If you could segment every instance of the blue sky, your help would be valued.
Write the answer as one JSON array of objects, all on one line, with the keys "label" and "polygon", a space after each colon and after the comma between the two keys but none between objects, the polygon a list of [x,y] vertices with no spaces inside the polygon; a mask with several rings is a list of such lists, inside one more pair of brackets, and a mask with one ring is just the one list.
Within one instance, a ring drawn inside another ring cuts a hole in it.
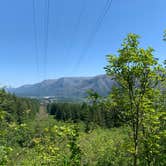
[{"label": "blue sky", "polygon": [[[36,0],[36,16],[37,44],[39,51],[38,55],[36,53],[33,18],[33,0],[7,0],[1,1],[0,8],[0,85],[5,85],[18,86],[24,84],[34,83],[46,79],[57,78],[65,76],[91,76],[105,73],[103,68],[106,64],[106,55],[111,53],[115,54],[126,34],[132,32],[140,35],[141,46],[145,48],[149,46],[153,47],[155,50],[155,56],[159,58],[162,62],[166,57],[166,44],[162,40],[163,29],[166,29],[166,12],[165,8],[166,4],[166,0],[113,0],[112,5],[108,13],[93,40],[89,44],[89,37],[93,32],[96,27],[96,21],[103,11],[104,6],[107,0],[50,0],[49,20],[48,29],[48,49],[46,57],[47,61],[45,61],[44,49],[45,29],[44,18],[46,14],[45,1],[47,0]],[[82,56],[80,63],[77,63]]]}]

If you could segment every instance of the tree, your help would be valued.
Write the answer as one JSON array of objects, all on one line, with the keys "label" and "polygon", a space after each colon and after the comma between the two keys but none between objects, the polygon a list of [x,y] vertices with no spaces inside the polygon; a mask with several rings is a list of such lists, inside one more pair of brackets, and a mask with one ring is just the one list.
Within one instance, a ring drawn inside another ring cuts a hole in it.
[{"label": "tree", "polygon": [[103,120],[102,120],[103,118],[102,117],[100,105],[102,101],[102,97],[95,91],[91,89],[87,91],[88,96],[87,98],[89,102],[89,117],[90,117],[89,121],[91,121],[95,124],[101,125]]},{"label": "tree", "polygon": [[165,29],[163,36],[163,40],[166,41],[166,31]]},{"label": "tree", "polygon": [[[148,49],[139,48],[139,36],[135,34],[129,34],[124,40],[122,44],[122,48],[118,50],[119,56],[112,55],[108,55],[108,64],[105,68],[108,75],[113,76],[119,85],[119,89],[121,89],[125,95],[125,103],[123,108],[126,112],[129,118],[129,125],[132,130],[132,135],[133,149],[130,150],[133,154],[133,165],[135,166],[139,164],[141,160],[137,160],[141,157],[141,149],[143,149],[147,165],[150,165],[153,160],[151,160],[154,155],[156,151],[157,143],[155,143],[158,139],[158,137],[153,137],[159,133],[157,133],[159,124],[159,117],[162,115],[157,112],[158,110],[154,105],[154,98],[161,93],[158,89],[158,83],[162,80],[163,76],[163,68],[158,63],[157,59],[153,55],[153,49],[149,47]],[[150,145],[148,140],[150,140]],[[153,131],[152,126],[154,129]]]}]

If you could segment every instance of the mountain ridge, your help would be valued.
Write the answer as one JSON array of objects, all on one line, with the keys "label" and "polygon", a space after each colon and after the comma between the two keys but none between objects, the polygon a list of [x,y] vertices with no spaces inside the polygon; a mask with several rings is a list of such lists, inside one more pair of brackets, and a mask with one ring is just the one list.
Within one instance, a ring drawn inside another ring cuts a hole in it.
[{"label": "mountain ridge", "polygon": [[115,85],[115,81],[112,78],[105,75],[96,75],[98,76],[86,77],[63,77],[56,79],[52,79],[44,80],[41,82],[33,84],[28,84],[15,88],[11,88],[7,91],[14,93],[18,96],[29,97],[35,97],[54,96],[57,98],[72,98],[70,99],[77,98],[82,98],[86,97],[86,93],[88,89],[92,89],[99,93],[100,95],[104,96],[108,94],[111,90],[113,85]]}]

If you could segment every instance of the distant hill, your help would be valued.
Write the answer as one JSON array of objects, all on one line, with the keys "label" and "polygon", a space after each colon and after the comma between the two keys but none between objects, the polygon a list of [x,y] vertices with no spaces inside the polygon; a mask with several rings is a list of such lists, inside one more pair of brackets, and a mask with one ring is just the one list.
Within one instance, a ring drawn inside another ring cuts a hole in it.
[{"label": "distant hill", "polygon": [[13,93],[14,93],[19,96],[30,97],[39,97],[50,96],[54,96],[57,98],[61,98],[76,99],[83,98],[87,95],[86,92],[88,89],[92,89],[96,91],[101,95],[104,96],[108,94],[111,90],[112,86],[116,83],[111,78],[105,75],[98,75],[100,76],[90,77],[65,77],[57,79],[45,80],[39,83],[38,83],[31,85],[24,85],[20,87],[16,88],[12,88],[8,90]]}]

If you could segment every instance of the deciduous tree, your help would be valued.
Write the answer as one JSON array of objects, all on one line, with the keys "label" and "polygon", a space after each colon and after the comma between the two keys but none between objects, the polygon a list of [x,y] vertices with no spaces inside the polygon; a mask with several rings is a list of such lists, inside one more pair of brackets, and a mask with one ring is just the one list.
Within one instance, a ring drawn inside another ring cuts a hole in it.
[{"label": "deciduous tree", "polygon": [[[132,136],[133,148],[130,150],[133,154],[133,166],[140,164],[141,160],[137,160],[141,157],[143,151],[146,164],[149,165],[154,162],[153,158],[158,152],[159,154],[158,148],[159,132],[160,116],[162,115],[159,111],[158,107],[155,106],[155,101],[156,97],[160,94],[159,86],[159,82],[163,80],[163,70],[162,66],[158,64],[158,60],[154,57],[153,52],[154,52],[153,48],[149,48],[145,49],[139,47],[139,36],[135,34],[129,34],[124,40],[122,44],[122,48],[118,50],[119,56],[112,55],[108,55],[108,64],[105,68],[108,75],[113,76],[119,85],[119,87],[125,95],[125,100],[124,109],[128,116],[130,120],[129,125],[132,129]],[[121,96],[124,97],[124,95]]]}]

